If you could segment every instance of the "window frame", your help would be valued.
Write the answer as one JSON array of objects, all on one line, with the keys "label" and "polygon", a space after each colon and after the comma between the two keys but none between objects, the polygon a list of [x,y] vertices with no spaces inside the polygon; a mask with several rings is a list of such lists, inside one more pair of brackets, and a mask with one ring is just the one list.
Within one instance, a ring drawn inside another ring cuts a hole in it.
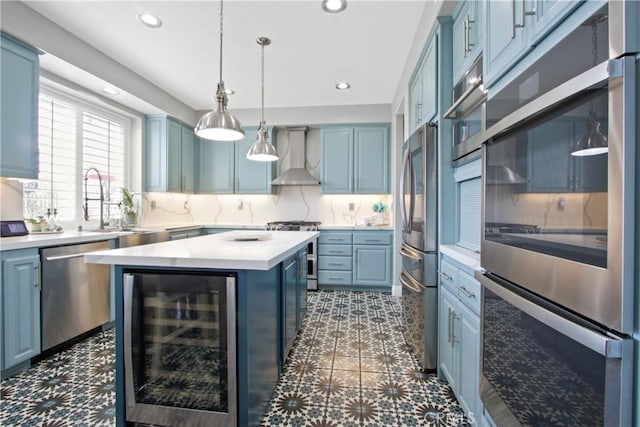
[{"label": "window frame", "polygon": [[[132,145],[134,128],[134,120],[130,114],[113,106],[106,106],[98,99],[95,103],[61,89],[55,86],[41,80],[39,86],[39,96],[44,95],[69,105],[75,109],[76,120],[75,167],[77,178],[74,189],[75,193],[75,202],[74,221],[67,221],[60,223],[63,228],[75,228],[81,225],[98,226],[99,218],[93,218],[88,222],[84,221],[83,215],[84,191],[82,178],[84,174],[83,161],[83,118],[85,112],[116,123],[123,128],[124,159],[123,180],[125,187],[131,188],[133,168],[131,162],[133,151]],[[40,111],[38,106],[38,116],[40,119]],[[105,211],[109,211],[108,206],[105,206]]]}]

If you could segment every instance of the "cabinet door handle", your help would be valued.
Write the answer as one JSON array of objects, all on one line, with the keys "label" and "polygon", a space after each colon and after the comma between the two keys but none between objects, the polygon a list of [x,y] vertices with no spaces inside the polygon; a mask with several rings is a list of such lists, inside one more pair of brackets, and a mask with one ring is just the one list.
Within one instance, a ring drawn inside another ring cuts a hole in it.
[{"label": "cabinet door handle", "polygon": [[463,57],[466,58],[468,51],[468,39],[467,41],[468,35],[468,15],[463,22],[463,53],[464,53]]},{"label": "cabinet door handle", "polygon": [[475,20],[471,20],[469,15],[467,15],[465,22],[465,38],[464,36],[465,42],[465,58],[467,53],[471,52],[471,47],[475,47],[475,43],[471,43],[470,38],[470,34],[471,24],[475,24]]},{"label": "cabinet door handle", "polygon": [[442,271],[438,270],[438,275],[445,280],[449,281],[453,278],[446,273]]},{"label": "cabinet door handle", "polygon": [[530,11],[525,11],[525,0],[520,0],[521,5],[521,9],[520,13],[521,23],[516,23],[516,17],[515,4],[516,0],[512,0],[511,4],[512,20],[512,33],[511,38],[514,39],[515,37],[515,32],[516,28],[525,28],[525,17],[528,16],[535,15],[536,11],[535,8]]},{"label": "cabinet door handle", "polygon": [[465,288],[467,287],[463,286],[457,286],[458,290],[460,290],[463,294],[469,298],[474,298],[476,297],[475,293],[472,292]]},{"label": "cabinet door handle", "polygon": [[38,288],[38,292],[42,290],[41,286],[40,269],[40,265],[38,264],[39,265],[34,265],[34,269],[35,279],[34,287]]},{"label": "cabinet door handle", "polygon": [[452,311],[450,307],[448,307],[448,320],[447,324],[448,328],[448,343],[451,344],[452,340],[452,331],[451,327],[452,323],[451,317],[452,315]]},{"label": "cabinet door handle", "polygon": [[452,336],[451,340],[452,346],[457,342],[458,342],[458,340],[455,334],[455,320],[459,318],[456,314],[454,310],[451,310],[452,315],[451,328],[451,336]]}]

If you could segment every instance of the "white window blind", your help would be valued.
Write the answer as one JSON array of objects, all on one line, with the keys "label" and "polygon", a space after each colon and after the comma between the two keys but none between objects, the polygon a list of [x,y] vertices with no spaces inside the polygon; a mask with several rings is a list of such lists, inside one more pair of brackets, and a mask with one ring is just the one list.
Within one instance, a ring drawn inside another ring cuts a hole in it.
[{"label": "white window blind", "polygon": [[25,217],[45,216],[48,210],[57,209],[59,221],[75,221],[77,203],[75,190],[79,175],[76,169],[77,111],[73,106],[42,94],[39,98],[39,128],[38,133],[39,157],[39,171],[38,180],[25,183],[24,192]]},{"label": "white window blind", "polygon": [[481,178],[477,178],[469,179],[458,183],[458,190],[459,198],[458,202],[459,210],[459,240],[458,245],[474,251],[480,250],[481,230]]},{"label": "white window blind", "polygon": [[87,176],[87,197],[95,200],[87,202],[89,218],[96,223],[99,221],[100,193],[98,175],[93,168],[97,169],[101,175],[105,200],[112,201],[105,206],[104,221],[119,218],[120,212],[117,203],[120,199],[120,188],[125,186],[125,177],[126,137],[129,127],[127,119],[119,120],[109,113],[102,113],[99,108],[94,109],[84,103],[42,89],[39,98],[39,173],[38,180],[25,183],[24,202],[25,217],[45,216],[48,210],[57,210],[57,220],[68,226],[84,222],[82,207],[85,203],[85,182],[83,178]]}]

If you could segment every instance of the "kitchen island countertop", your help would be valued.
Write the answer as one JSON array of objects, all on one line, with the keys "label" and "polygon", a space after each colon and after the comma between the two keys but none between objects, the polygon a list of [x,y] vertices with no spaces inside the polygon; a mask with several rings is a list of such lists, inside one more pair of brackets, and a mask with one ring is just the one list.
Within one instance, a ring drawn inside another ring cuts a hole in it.
[{"label": "kitchen island countertop", "polygon": [[267,240],[247,241],[240,241],[228,240],[232,232],[227,232],[210,235],[133,247],[94,252],[85,255],[85,262],[129,266],[143,266],[189,268],[223,269],[244,270],[270,270],[296,251],[303,248],[318,236],[319,232],[278,231],[270,232],[271,236]]}]

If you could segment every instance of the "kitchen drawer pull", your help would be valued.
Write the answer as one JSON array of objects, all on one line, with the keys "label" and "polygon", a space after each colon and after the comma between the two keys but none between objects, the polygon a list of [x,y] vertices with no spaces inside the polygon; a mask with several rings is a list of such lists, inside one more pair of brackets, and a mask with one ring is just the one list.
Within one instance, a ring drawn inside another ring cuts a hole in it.
[{"label": "kitchen drawer pull", "polygon": [[327,240],[332,241],[341,241],[344,239],[338,238],[327,238]]},{"label": "kitchen drawer pull", "polygon": [[453,278],[446,273],[442,271],[438,270],[438,275],[444,279],[448,281],[452,280]]},{"label": "kitchen drawer pull", "polygon": [[342,282],[343,280],[342,278],[338,277],[329,277],[329,280],[335,281],[339,281]]},{"label": "kitchen drawer pull", "polygon": [[328,265],[335,266],[341,266],[344,264],[342,263],[335,262],[332,262],[328,263]]},{"label": "kitchen drawer pull", "polygon": [[476,297],[475,293],[472,292],[468,290],[467,289],[465,286],[457,286],[457,287],[463,294],[469,298],[474,298]]},{"label": "kitchen drawer pull", "polygon": [[378,239],[363,239],[367,242],[382,242]]},{"label": "kitchen drawer pull", "polygon": [[330,250],[326,252],[330,253],[341,253],[344,251],[334,250]]}]

